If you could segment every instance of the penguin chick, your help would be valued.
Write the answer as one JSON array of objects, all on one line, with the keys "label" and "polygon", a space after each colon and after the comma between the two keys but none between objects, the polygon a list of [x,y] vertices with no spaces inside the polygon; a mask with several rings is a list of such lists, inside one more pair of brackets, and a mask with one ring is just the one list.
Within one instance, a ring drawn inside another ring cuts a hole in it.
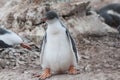
[{"label": "penguin chick", "polygon": [[23,42],[23,41],[20,36],[19,36],[15,33],[9,30],[2,28],[0,28],[0,48],[9,48],[15,46],[13,45],[18,45],[19,44],[24,48],[31,49],[31,47]]},{"label": "penguin chick", "polygon": [[75,44],[75,43],[69,32],[66,28],[62,23],[59,18],[56,12],[52,11],[50,11],[46,13],[45,18],[41,19],[44,20],[47,24],[47,29],[44,37],[42,43],[40,59],[41,66],[43,70],[42,74],[40,75],[39,76],[40,79],[45,79],[49,77],[53,74],[55,74],[67,72],[69,74],[76,74],[78,73],[77,69],[74,68],[77,66],[78,59],[78,55],[77,50]]}]

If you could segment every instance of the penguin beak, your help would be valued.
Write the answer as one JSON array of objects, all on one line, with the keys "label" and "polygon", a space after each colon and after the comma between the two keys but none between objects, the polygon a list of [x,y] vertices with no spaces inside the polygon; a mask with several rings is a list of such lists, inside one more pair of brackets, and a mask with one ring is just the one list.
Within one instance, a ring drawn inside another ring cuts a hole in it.
[{"label": "penguin beak", "polygon": [[46,22],[47,18],[45,17],[43,18],[41,18],[41,22]]},{"label": "penguin beak", "polygon": [[24,43],[19,44],[24,48],[31,50],[31,47],[28,45]]}]

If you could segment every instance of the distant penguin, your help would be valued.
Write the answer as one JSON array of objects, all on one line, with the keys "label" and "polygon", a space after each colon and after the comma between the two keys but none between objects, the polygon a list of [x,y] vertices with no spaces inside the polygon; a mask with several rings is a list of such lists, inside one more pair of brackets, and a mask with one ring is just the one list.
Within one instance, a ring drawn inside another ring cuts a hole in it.
[{"label": "distant penguin", "polygon": [[104,18],[105,23],[112,27],[117,28],[118,28],[118,27],[120,24],[120,4],[116,3],[112,4],[110,4],[103,7],[97,11],[100,16]]},{"label": "distant penguin", "polygon": [[120,34],[120,4],[116,3],[112,3],[114,4],[109,4],[103,7],[98,10],[91,10],[91,8],[86,11],[86,16],[89,16],[95,13],[99,14],[101,16],[99,16],[101,20],[102,21],[103,21],[108,25],[112,27],[117,29],[119,32]]},{"label": "distant penguin", "polygon": [[45,79],[49,77],[53,74],[68,72],[66,73],[70,74],[77,74],[78,72],[75,67],[76,67],[78,60],[78,55],[77,50],[75,44],[75,43],[69,32],[66,28],[61,22],[56,12],[52,11],[48,11],[50,12],[47,12],[45,18],[41,19],[45,21],[46,21],[47,25],[47,28],[45,36],[44,36],[41,49],[40,62],[43,69],[43,71],[41,75],[38,77],[41,79]]},{"label": "distant penguin", "polygon": [[25,48],[30,49],[31,49],[31,47],[23,42],[23,41],[20,36],[19,36],[15,33],[11,31],[4,28],[0,28],[0,48],[9,48],[14,46],[15,45],[20,45]]}]

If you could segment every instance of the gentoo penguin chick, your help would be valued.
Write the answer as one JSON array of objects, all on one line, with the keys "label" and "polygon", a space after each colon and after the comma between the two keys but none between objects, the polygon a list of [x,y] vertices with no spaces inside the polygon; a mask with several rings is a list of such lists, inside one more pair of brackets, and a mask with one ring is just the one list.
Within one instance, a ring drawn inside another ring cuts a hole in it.
[{"label": "gentoo penguin chick", "polygon": [[104,6],[97,10],[93,10],[95,11],[89,9],[86,11],[86,15],[88,16],[93,14],[97,12],[97,14],[101,15],[99,16],[101,21],[105,23],[111,27],[112,27],[118,30],[120,34],[120,4],[118,3],[111,3],[113,4],[108,4]]},{"label": "gentoo penguin chick", "polygon": [[23,41],[20,36],[19,36],[15,33],[9,30],[2,28],[0,28],[0,48],[7,48],[15,46],[13,45],[18,45],[19,44],[23,47],[29,49],[30,49],[32,48],[28,45],[24,43],[23,42]]},{"label": "gentoo penguin chick", "polygon": [[66,28],[61,22],[56,12],[52,11],[50,11],[46,13],[45,18],[41,19],[45,21],[46,21],[47,25],[47,28],[46,33],[43,39],[41,50],[40,60],[41,66],[43,70],[42,74],[39,76],[37,76],[41,79],[45,79],[49,77],[53,74],[68,72],[66,73],[71,74],[76,74],[78,73],[77,69],[75,69],[76,66],[78,61],[78,57],[77,50],[75,46],[75,43],[69,32]]},{"label": "gentoo penguin chick", "polygon": [[106,24],[107,24],[112,27],[117,28],[118,28],[118,27],[120,24],[120,4],[116,3],[112,3],[114,4],[110,4],[105,6],[101,8],[97,11],[100,16],[104,18]]}]

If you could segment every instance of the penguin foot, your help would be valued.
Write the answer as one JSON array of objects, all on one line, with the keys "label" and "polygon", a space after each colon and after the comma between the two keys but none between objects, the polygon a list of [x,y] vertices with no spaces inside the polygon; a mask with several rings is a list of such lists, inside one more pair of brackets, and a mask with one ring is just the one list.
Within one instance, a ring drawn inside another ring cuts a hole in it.
[{"label": "penguin foot", "polygon": [[68,74],[70,74],[74,75],[79,73],[77,69],[75,69],[73,65],[71,65],[68,70]]},{"label": "penguin foot", "polygon": [[48,68],[47,69],[46,68],[40,76],[38,77],[43,80],[51,76],[50,69]]},{"label": "penguin foot", "polygon": [[24,48],[31,50],[31,47],[28,45],[24,43],[19,44]]}]

